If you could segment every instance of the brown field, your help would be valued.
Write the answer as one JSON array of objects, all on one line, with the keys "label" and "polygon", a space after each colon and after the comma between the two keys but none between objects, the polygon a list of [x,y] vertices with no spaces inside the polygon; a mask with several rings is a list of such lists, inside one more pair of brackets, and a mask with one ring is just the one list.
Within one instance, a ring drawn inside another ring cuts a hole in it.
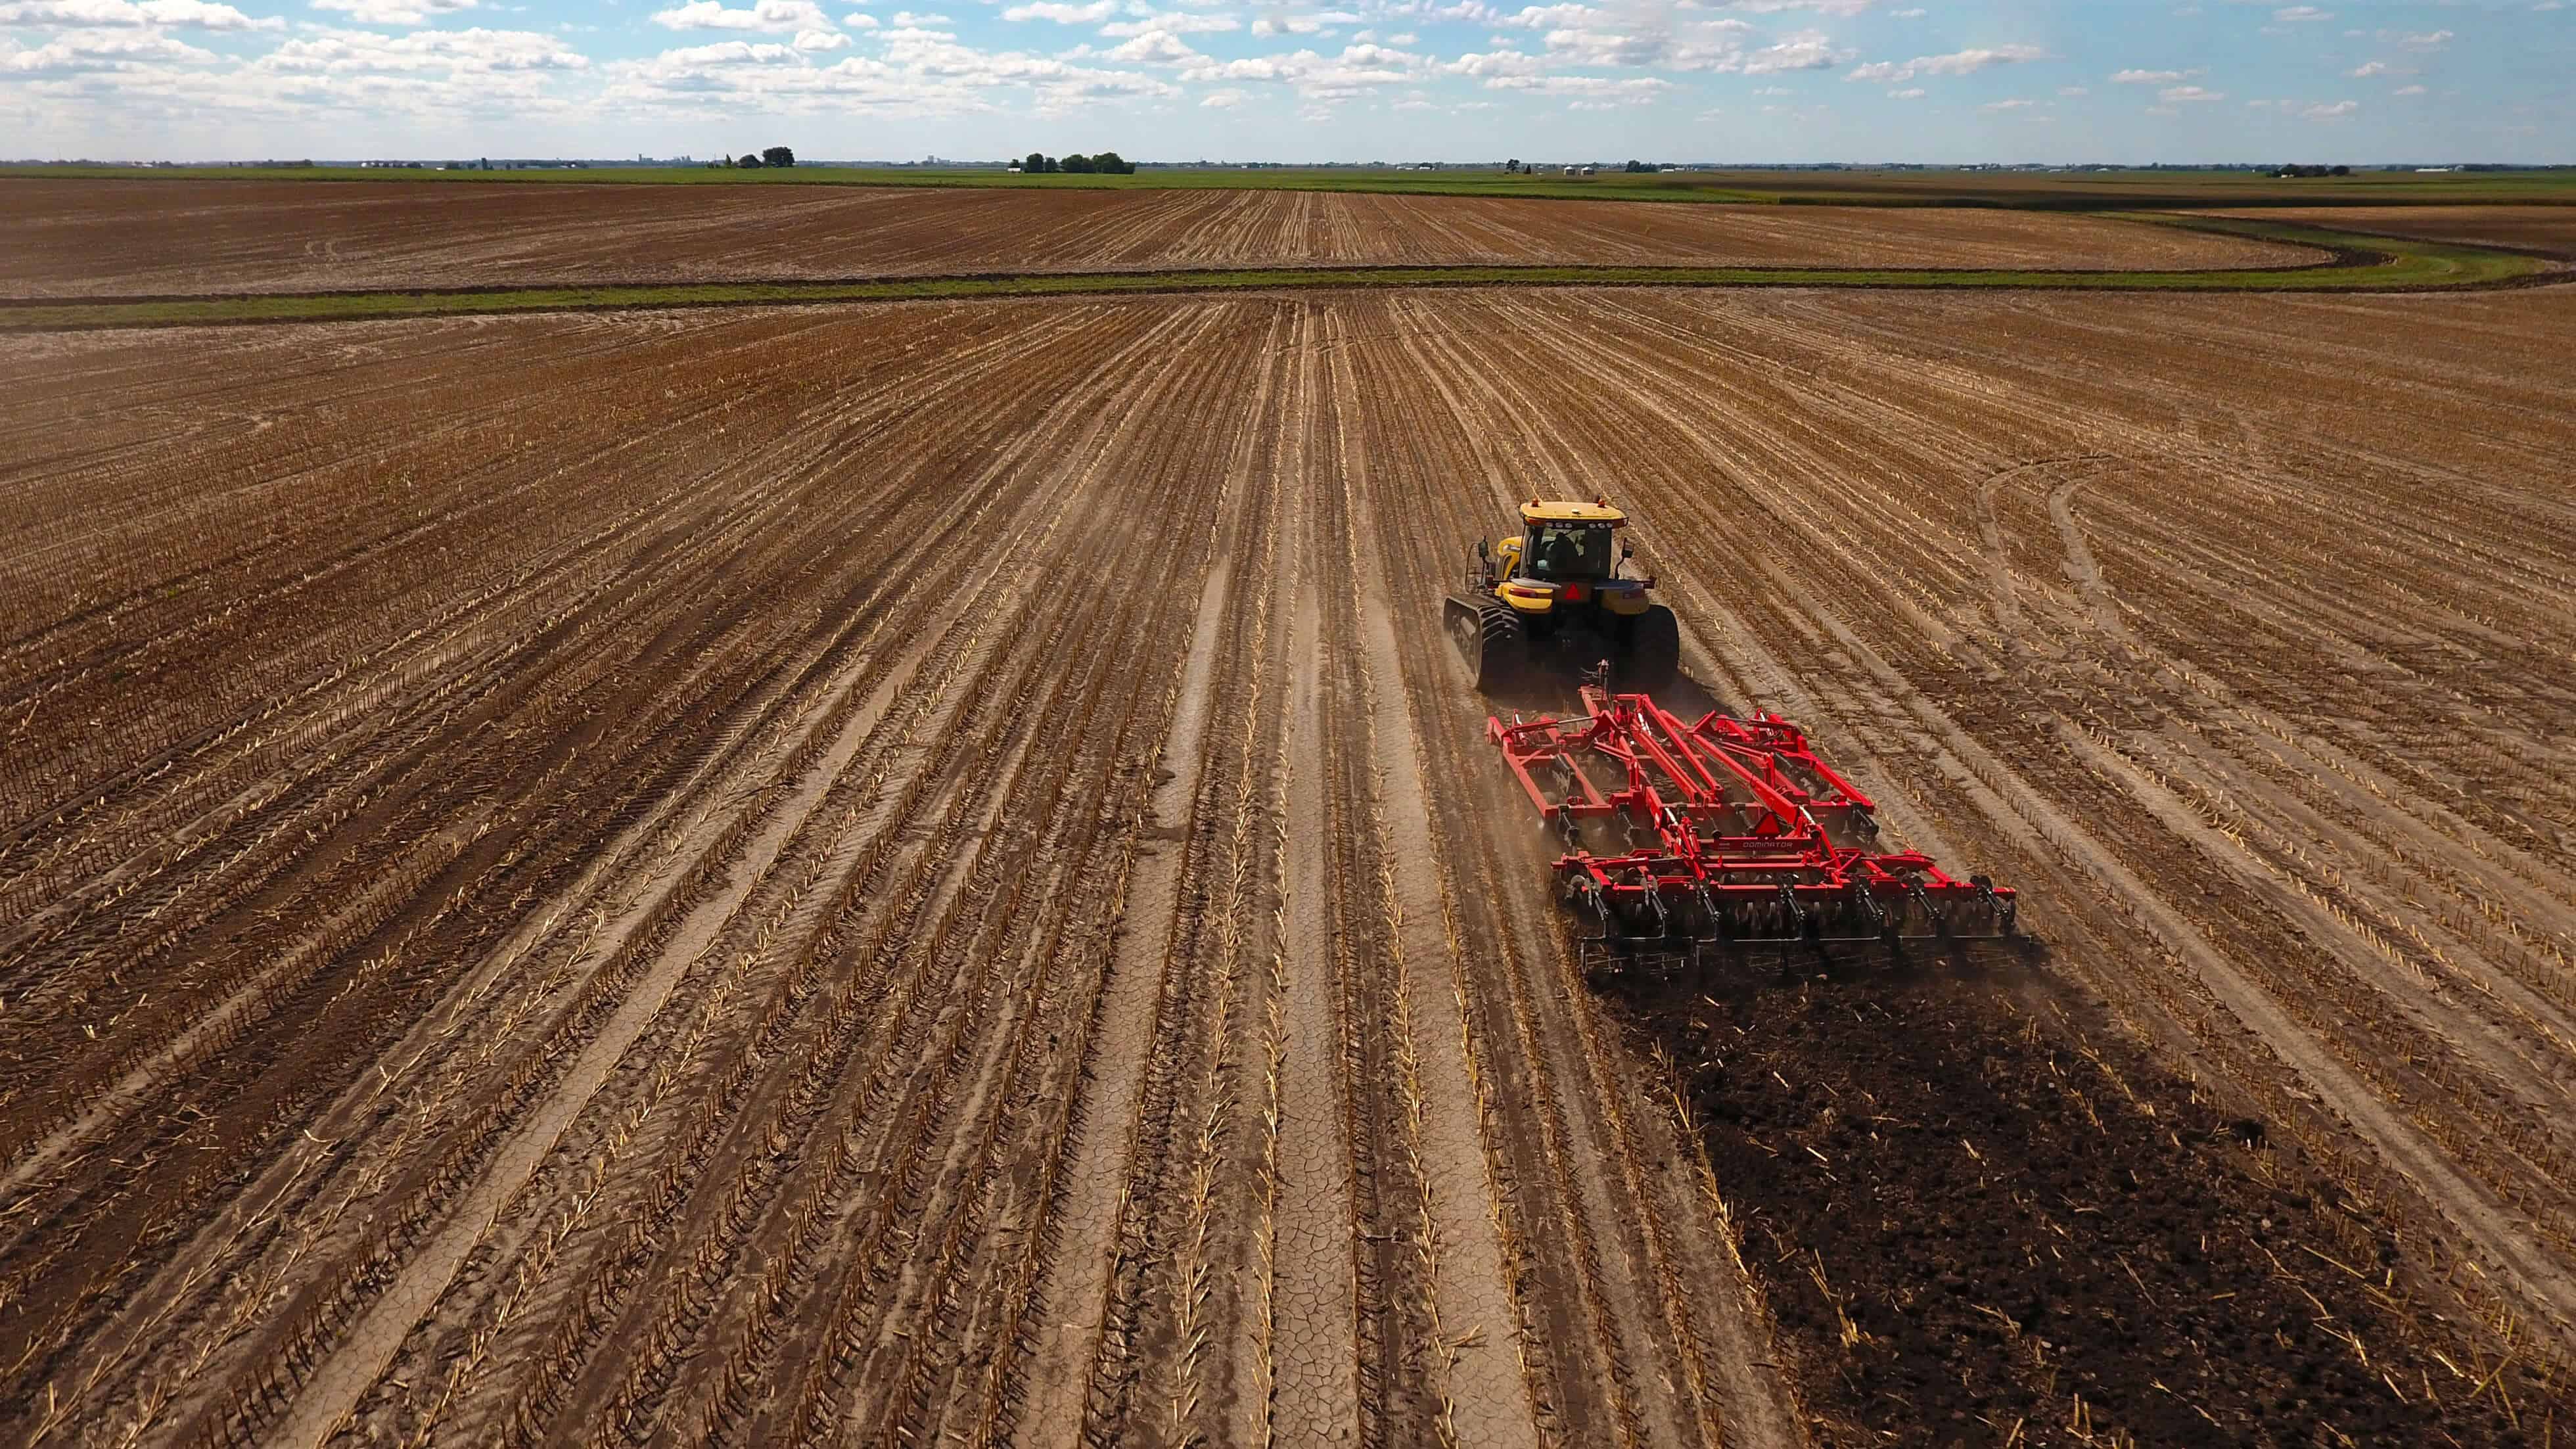
[{"label": "brown field", "polygon": [[854,188],[0,180],[0,296],[152,295],[619,281],[677,281],[1359,263],[1799,264],[1853,266],[2220,268],[2318,261],[2304,248],[2091,218],[2018,212],[1751,207],[1273,191],[890,190]]},{"label": "brown field", "polygon": [[[2202,298],[1562,291],[981,303],[1,339],[0,769],[0,1441],[79,1443],[1881,1444],[2532,1443],[2564,1437],[2576,1282],[2576,514],[2576,297]],[[1527,804],[1505,789],[1435,604],[1467,545],[1528,492],[1605,488],[1640,514],[1639,549],[1683,619],[1691,696],[1791,714],[1878,800],[1889,835],[2021,887],[2028,950],[1596,991],[1575,972]]]},{"label": "brown field", "polygon": [[2258,219],[2301,223],[2420,239],[2522,248],[2576,261],[2576,205],[2439,206],[2271,208],[2225,213]]}]

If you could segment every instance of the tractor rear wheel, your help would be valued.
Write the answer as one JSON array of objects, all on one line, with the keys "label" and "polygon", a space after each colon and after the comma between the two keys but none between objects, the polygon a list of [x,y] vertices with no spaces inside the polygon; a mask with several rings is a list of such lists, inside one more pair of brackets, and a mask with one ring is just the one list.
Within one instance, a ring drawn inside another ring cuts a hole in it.
[{"label": "tractor rear wheel", "polygon": [[1676,615],[1666,606],[1655,605],[1631,620],[1628,631],[1625,670],[1627,681],[1640,690],[1650,690],[1669,685],[1678,674],[1680,647]]},{"label": "tractor rear wheel", "polygon": [[1518,614],[1498,601],[1489,600],[1472,606],[1453,599],[1448,606],[1451,629],[1475,688],[1486,693],[1509,686],[1521,673],[1528,647],[1524,625]]}]

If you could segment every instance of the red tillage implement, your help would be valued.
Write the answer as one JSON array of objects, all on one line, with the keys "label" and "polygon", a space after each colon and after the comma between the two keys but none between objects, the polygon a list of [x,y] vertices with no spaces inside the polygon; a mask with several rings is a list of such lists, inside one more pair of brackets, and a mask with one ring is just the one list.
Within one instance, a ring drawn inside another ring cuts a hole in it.
[{"label": "red tillage implement", "polygon": [[1569,902],[1586,910],[1601,931],[1584,945],[1587,958],[1692,955],[1708,944],[1995,938],[2015,930],[2015,893],[1978,876],[1958,881],[1921,853],[1876,851],[1872,802],[1816,755],[1797,726],[1767,713],[1745,721],[1713,712],[1688,724],[1640,694],[1615,694],[1589,683],[1582,690],[1585,719],[1490,720],[1488,733],[1568,849],[1555,863]]}]

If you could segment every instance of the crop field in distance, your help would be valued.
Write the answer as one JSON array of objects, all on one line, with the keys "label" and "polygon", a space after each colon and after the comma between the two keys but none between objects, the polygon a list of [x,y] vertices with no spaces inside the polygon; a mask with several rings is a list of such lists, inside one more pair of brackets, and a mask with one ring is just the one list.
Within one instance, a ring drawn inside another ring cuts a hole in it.
[{"label": "crop field in distance", "polygon": [[16,297],[201,294],[618,281],[688,281],[1201,267],[1498,263],[2158,269],[2294,266],[2321,259],[2309,248],[2107,218],[1985,210],[1685,206],[1268,190],[1180,191],[451,185],[153,180],[125,182],[0,180],[12,205],[0,215],[1,295]]},{"label": "crop field in distance", "polygon": [[2387,207],[2365,206],[2270,208],[2233,214],[2270,220],[2316,223],[2356,232],[2516,248],[2576,261],[2576,207],[2488,206]]},{"label": "crop field in distance", "polygon": [[[895,302],[0,335],[0,1338],[0,1443],[80,1445],[952,1444],[1061,1446],[2558,1445],[2576,1422],[2576,439],[2576,290],[2538,285],[2450,295],[2198,295],[1476,286]],[[1483,734],[1488,714],[1574,709],[1570,683],[1480,696],[1443,633],[1440,597],[1522,499],[1600,493],[1634,512],[1637,558],[1682,620],[1684,679],[1668,706],[1787,715],[1876,802],[1887,841],[2018,888],[2024,935],[1996,945],[1736,954],[1680,978],[1583,972],[1536,816]],[[751,216],[803,217],[868,269],[1164,265],[1179,251],[1769,249],[2271,245],[2074,217],[1297,195],[511,188],[555,238],[365,229],[402,188],[278,187],[307,240],[375,236],[366,265],[474,281],[505,251],[533,267],[764,266]],[[130,244],[14,282],[92,291],[306,285],[322,260],[217,219],[194,269],[166,214],[90,223],[121,203],[0,180]],[[979,234],[972,264],[896,237],[986,205],[1049,220]],[[267,182],[102,183],[223,208]]]}]

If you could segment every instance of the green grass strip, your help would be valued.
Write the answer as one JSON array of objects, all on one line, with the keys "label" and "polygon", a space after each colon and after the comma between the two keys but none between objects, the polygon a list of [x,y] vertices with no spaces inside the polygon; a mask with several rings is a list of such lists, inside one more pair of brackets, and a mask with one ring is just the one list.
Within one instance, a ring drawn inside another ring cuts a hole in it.
[{"label": "green grass strip", "polygon": [[0,307],[0,330],[24,331],[184,325],[302,322],[563,311],[1081,296],[1250,290],[1469,287],[1652,286],[1691,288],[1770,287],[2131,292],[2308,292],[2499,286],[2538,275],[2549,265],[2540,259],[2461,245],[2351,235],[2264,221],[2140,214],[2127,219],[2309,246],[2336,253],[2336,262],[2294,267],[2188,271],[2127,271],[1530,265],[1224,269],[925,278],[571,286],[439,292],[375,292],[14,303]]}]

